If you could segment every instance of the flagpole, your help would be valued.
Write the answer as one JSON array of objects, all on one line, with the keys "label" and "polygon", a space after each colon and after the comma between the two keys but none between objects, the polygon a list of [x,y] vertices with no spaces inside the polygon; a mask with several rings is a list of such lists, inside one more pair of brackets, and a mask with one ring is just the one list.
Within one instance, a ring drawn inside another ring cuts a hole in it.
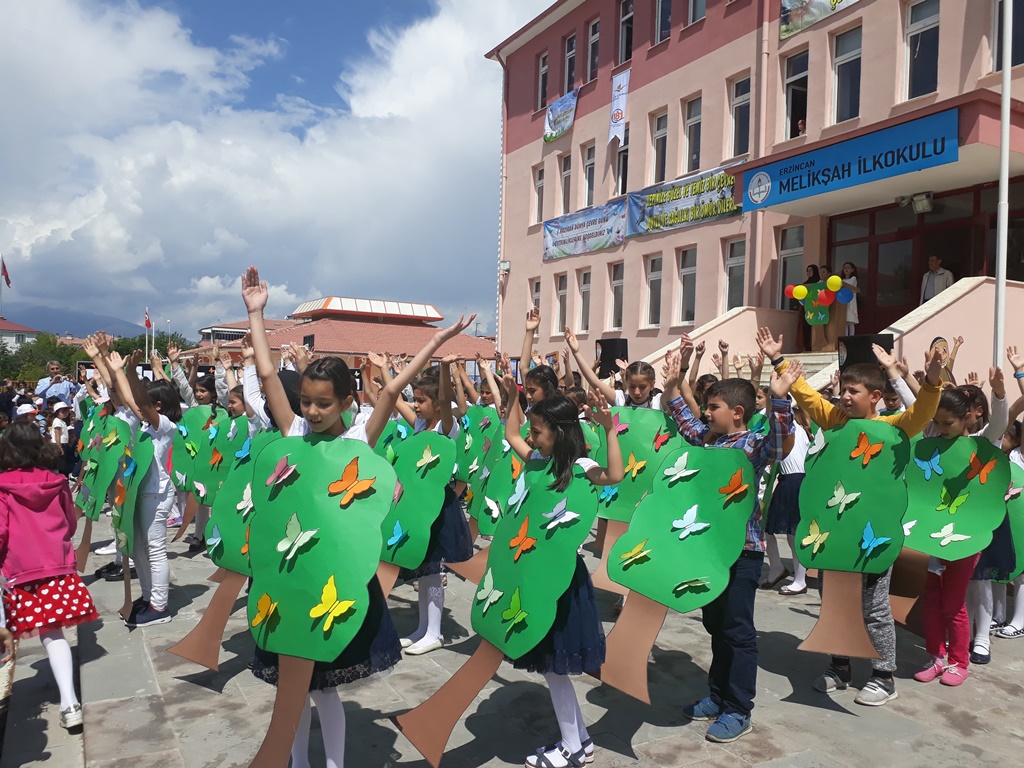
[{"label": "flagpole", "polygon": [[[144,343],[145,349],[145,360],[148,361],[149,355],[149,333],[148,328],[144,328],[144,335],[145,339]],[[147,313],[145,315],[148,321],[149,314],[147,305],[145,312]]]},{"label": "flagpole", "polygon": [[1005,337],[1005,314],[1006,272],[1008,241],[1008,201],[1011,111],[1011,77],[1013,30],[1012,26],[1014,2],[1003,1],[1001,104],[999,170],[999,190],[997,210],[997,246],[995,280],[993,366],[998,367],[1002,360]]}]

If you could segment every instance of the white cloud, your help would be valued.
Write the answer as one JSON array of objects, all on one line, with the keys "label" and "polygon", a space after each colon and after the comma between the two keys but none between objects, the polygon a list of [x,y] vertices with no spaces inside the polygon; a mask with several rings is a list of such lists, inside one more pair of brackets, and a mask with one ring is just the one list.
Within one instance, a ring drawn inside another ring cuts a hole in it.
[{"label": "white cloud", "polygon": [[131,1],[116,7],[91,0],[35,0],[31,3],[4,3],[5,22],[0,28],[0,70],[20,75],[0,80],[0,98],[10,119],[0,122],[0,165],[6,172],[0,191],[0,247],[11,269],[17,300],[58,306],[73,294],[81,308],[136,316],[131,307],[149,305],[154,316],[175,317],[175,327],[195,327],[244,315],[235,277],[250,263],[259,264],[271,288],[271,311],[280,317],[306,298],[335,294],[431,302],[451,317],[466,308],[483,313],[486,328],[493,324],[499,150],[501,69],[482,55],[549,4],[550,0],[439,0],[435,14],[407,28],[368,30],[373,54],[335,74],[349,112],[282,94],[271,111],[241,107],[251,72],[265,62],[292,56],[285,40],[234,37],[223,51],[197,45],[176,15],[161,9],[141,9]]}]

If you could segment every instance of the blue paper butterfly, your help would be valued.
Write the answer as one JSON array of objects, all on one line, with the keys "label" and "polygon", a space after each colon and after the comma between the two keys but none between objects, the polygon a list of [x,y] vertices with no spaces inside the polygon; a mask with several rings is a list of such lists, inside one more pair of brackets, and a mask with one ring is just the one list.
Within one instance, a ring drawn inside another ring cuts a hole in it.
[{"label": "blue paper butterfly", "polygon": [[610,504],[614,498],[618,495],[619,486],[604,486],[599,497],[599,502],[603,502]]},{"label": "blue paper butterfly", "polygon": [[125,455],[125,466],[123,476],[126,479],[133,475],[137,467],[137,462],[129,455]]},{"label": "blue paper butterfly", "polygon": [[864,552],[865,559],[871,558],[877,548],[891,541],[891,537],[876,537],[873,530],[872,524],[869,520],[865,526],[862,539],[861,548]]},{"label": "blue paper butterfly", "polygon": [[247,438],[239,450],[235,454],[236,459],[242,459],[247,458],[250,454],[251,443],[251,439]]},{"label": "blue paper butterfly", "polygon": [[915,464],[923,471],[926,481],[930,480],[933,473],[940,476],[944,473],[939,463],[940,459],[939,451],[936,449],[931,459],[926,461],[915,457],[914,460]]},{"label": "blue paper butterfly", "polygon": [[407,425],[400,423],[396,425],[396,430],[403,441],[408,437],[409,429]]},{"label": "blue paper butterfly", "polygon": [[468,415],[463,415],[460,420],[461,427],[463,431],[467,431],[470,427],[470,419]]},{"label": "blue paper butterfly", "polygon": [[394,527],[392,536],[387,540],[387,548],[390,549],[397,546],[409,537],[408,531],[407,531],[402,528],[400,521],[396,521]]},{"label": "blue paper butterfly", "polygon": [[212,443],[215,439],[218,433],[218,429],[215,425],[211,425],[209,431],[208,430],[209,436],[209,441]]},{"label": "blue paper butterfly", "polygon": [[183,423],[179,423],[176,427],[183,438],[188,438],[188,430],[187,426]]}]

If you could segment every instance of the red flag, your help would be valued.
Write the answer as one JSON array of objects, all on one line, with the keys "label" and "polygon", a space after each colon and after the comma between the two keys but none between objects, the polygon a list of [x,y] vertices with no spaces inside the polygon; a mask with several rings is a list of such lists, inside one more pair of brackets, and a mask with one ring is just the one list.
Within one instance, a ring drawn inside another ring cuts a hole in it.
[{"label": "red flag", "polygon": [[152,326],[148,310],[148,307],[145,312],[145,328],[149,329],[153,327]]},{"label": "red flag", "polygon": [[0,257],[0,275],[5,281],[7,286],[11,288],[11,280],[4,261],[2,257]]}]

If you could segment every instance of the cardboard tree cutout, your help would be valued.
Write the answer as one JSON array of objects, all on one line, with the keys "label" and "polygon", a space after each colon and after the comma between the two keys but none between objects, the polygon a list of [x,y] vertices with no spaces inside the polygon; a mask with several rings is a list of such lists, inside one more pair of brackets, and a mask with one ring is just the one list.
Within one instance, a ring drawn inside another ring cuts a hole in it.
[{"label": "cardboard tree cutout", "polygon": [[817,624],[800,648],[834,655],[878,658],[864,626],[862,614],[862,573],[882,574],[894,563],[901,550],[904,538],[902,519],[907,507],[907,488],[903,478],[910,458],[910,443],[905,433],[884,421],[856,419],[825,432],[823,442],[816,442],[808,452],[805,477],[799,494],[800,520],[796,533],[797,557],[804,566],[824,571],[821,613]]},{"label": "cardboard tree cutout", "polygon": [[739,557],[746,540],[747,523],[753,512],[757,489],[753,466],[742,451],[684,446],[667,454],[655,473],[652,493],[640,502],[625,533],[612,546],[608,560],[610,578],[630,590],[622,614],[609,636],[607,661],[601,670],[601,680],[647,703],[647,663],[650,650],[664,620],[666,607],[684,613],[709,604],[725,590],[730,578],[730,569]]},{"label": "cardboard tree cutout", "polygon": [[152,466],[154,458],[154,449],[152,437],[145,430],[139,429],[132,447],[125,450],[119,472],[115,481],[115,495],[111,521],[115,536],[115,542],[119,552],[126,558],[134,553],[134,521],[139,512],[138,506],[141,502],[139,490]]},{"label": "cardboard tree cutout", "polygon": [[120,468],[124,451],[131,445],[132,431],[126,422],[113,416],[105,417],[97,425],[100,429],[93,434],[86,449],[85,462],[83,469],[83,487],[76,502],[86,516],[93,521],[97,520],[102,510],[108,491],[114,482]]},{"label": "cardboard tree cutout", "polygon": [[460,433],[455,442],[457,450],[455,479],[472,485],[477,478],[482,468],[485,452],[485,445],[490,446],[503,435],[504,429],[497,410],[487,406],[471,406],[460,420]]},{"label": "cardboard tree cutout", "polygon": [[502,430],[493,438],[484,438],[485,451],[480,471],[475,474],[471,486],[473,494],[467,509],[468,514],[478,521],[479,531],[481,535],[493,535],[506,503],[523,470],[524,464],[511,450]]},{"label": "cardboard tree cutout", "polygon": [[392,419],[387,422],[373,450],[378,455],[386,459],[393,464],[397,455],[396,450],[401,442],[413,435],[413,429],[402,419]]},{"label": "cardboard tree cutout", "polygon": [[200,441],[203,426],[211,414],[210,406],[196,406],[185,411],[177,425],[177,429],[173,440],[170,458],[171,464],[171,479],[177,490],[192,493],[193,489],[192,483]]},{"label": "cardboard tree cutout", "polygon": [[970,437],[961,437],[954,440],[939,438],[926,438],[914,443],[906,475],[909,503],[903,522],[907,547],[944,560],[959,560],[981,552],[991,543],[993,532],[1001,523],[1006,514],[1006,496],[1010,481],[1010,465],[1004,454],[987,440]]},{"label": "cardboard tree cutout", "polygon": [[186,411],[178,425],[178,433],[175,437],[175,446],[180,440],[183,451],[172,450],[172,465],[176,475],[180,472],[186,476],[184,482],[178,475],[179,490],[189,490],[199,504],[212,505],[231,465],[230,457],[240,450],[247,439],[248,419],[243,416],[232,420],[225,409],[208,406],[196,406]]},{"label": "cardboard tree cutout", "polygon": [[[1009,584],[1024,572],[1024,469],[1014,462],[1010,462],[1010,485],[1005,495],[1007,514],[1016,560],[1016,564],[1014,569],[1006,580]],[[1016,599],[1024,599],[1023,595]]]}]

